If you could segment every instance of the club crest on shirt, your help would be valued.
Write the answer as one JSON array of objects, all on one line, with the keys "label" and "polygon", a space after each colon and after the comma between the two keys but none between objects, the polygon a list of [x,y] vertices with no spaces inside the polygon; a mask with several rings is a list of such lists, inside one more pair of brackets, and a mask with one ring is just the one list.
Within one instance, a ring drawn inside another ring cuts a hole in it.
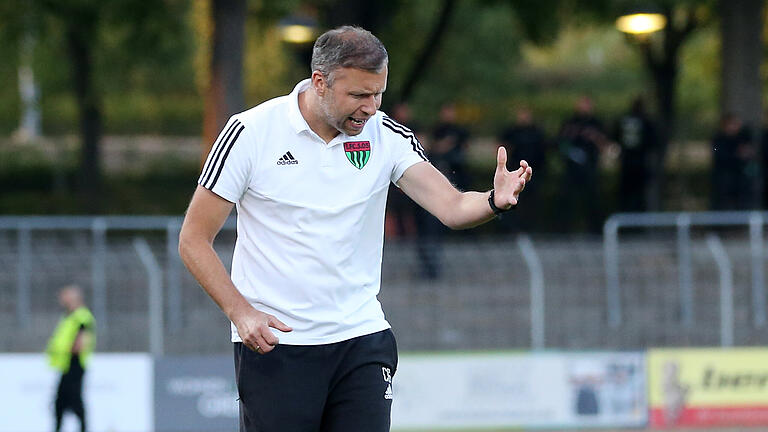
[{"label": "club crest on shirt", "polygon": [[371,153],[371,148],[370,141],[353,141],[343,143],[346,156],[352,165],[359,169],[362,169],[370,159]]}]

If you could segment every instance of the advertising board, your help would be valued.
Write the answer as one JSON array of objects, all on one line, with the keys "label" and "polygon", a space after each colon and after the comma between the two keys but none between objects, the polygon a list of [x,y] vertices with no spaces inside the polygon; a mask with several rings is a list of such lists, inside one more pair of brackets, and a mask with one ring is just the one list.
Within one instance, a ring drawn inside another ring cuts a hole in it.
[{"label": "advertising board", "polygon": [[671,428],[681,426],[747,426],[768,425],[768,349],[755,348],[713,349],[657,349],[649,351],[648,358],[650,422],[654,428]]},{"label": "advertising board", "polygon": [[233,359],[231,355],[217,356],[168,356],[155,360],[155,395],[156,407],[155,430],[165,432],[227,431],[238,430],[238,406],[233,367]]},{"label": "advertising board", "polygon": [[647,424],[647,406],[645,394],[644,356],[640,353],[470,353],[466,354],[402,355],[394,381],[393,430],[412,429],[484,427],[635,427]]},{"label": "advertising board", "polygon": [[[148,354],[97,353],[93,356],[84,378],[83,390],[88,429],[96,431],[126,432],[145,431],[152,429],[153,410],[151,389],[152,381],[152,360]],[[58,383],[59,375],[48,366],[45,356],[41,354],[1,354],[0,359],[0,380],[3,390],[0,395],[0,432],[37,432],[54,430],[54,411],[53,404]],[[74,414],[65,413],[62,430],[66,432],[80,430]]]}]

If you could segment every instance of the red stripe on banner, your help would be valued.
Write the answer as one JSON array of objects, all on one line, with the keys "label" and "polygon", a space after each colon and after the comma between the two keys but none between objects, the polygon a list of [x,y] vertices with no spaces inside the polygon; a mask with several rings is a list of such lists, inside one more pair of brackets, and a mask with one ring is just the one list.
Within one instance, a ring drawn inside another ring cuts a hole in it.
[{"label": "red stripe on banner", "polygon": [[760,406],[702,407],[693,408],[689,407],[684,408],[676,415],[661,408],[654,408],[650,410],[650,426],[655,429],[667,429],[682,426],[702,427],[711,426],[747,426],[768,425],[768,405]]}]

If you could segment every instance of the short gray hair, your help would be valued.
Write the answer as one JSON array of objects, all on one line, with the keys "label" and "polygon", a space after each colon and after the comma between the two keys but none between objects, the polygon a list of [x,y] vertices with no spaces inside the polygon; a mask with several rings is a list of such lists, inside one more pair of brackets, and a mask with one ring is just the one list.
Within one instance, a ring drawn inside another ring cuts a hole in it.
[{"label": "short gray hair", "polygon": [[355,68],[374,73],[380,72],[388,65],[388,52],[380,40],[370,32],[362,28],[354,26],[343,26],[328,31],[321,35],[314,44],[311,63],[312,71],[320,71],[331,86],[333,81],[332,73],[339,68]]}]

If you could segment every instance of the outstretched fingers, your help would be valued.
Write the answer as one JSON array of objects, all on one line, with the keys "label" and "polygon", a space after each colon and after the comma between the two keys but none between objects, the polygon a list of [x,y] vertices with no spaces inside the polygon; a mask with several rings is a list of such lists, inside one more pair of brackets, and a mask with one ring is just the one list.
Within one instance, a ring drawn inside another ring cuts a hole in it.
[{"label": "outstretched fingers", "polygon": [[506,149],[502,146],[499,146],[498,150],[497,151],[497,169],[496,167],[497,172],[502,171],[500,170],[506,169],[507,157]]}]

